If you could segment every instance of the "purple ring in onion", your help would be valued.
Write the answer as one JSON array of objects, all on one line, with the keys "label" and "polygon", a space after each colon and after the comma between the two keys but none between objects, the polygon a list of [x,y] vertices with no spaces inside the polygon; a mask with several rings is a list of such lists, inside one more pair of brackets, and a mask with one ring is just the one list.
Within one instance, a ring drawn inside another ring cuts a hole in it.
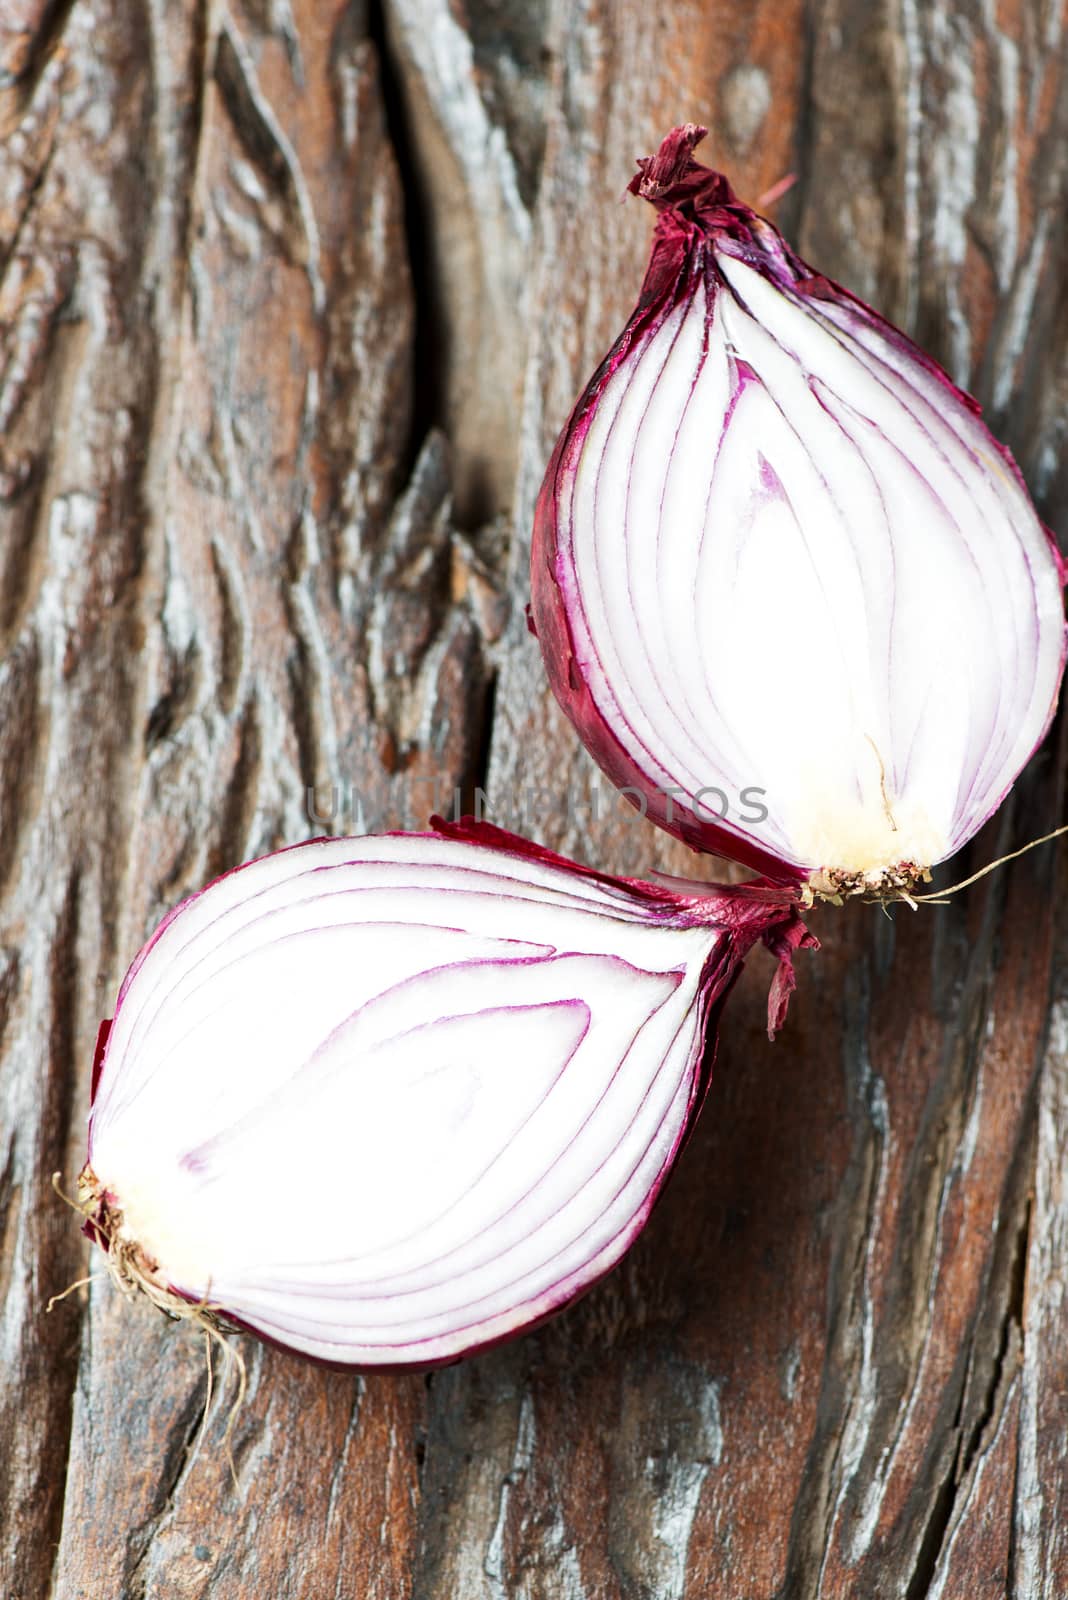
[{"label": "purple ring in onion", "polygon": [[[975,404],[912,342],[854,296],[804,263],[771,225],[736,198],[726,179],[691,158],[703,128],[676,128],[629,185],[659,210],[650,263],[635,312],[581,397],[554,451],[537,506],[532,555],[532,617],[555,694],[593,755],[617,786],[644,794],[652,818],[696,847],[733,857],[782,882],[801,881],[823,894],[906,895],[932,865],[955,853],[994,811],[1049,728],[1065,661],[1062,562],[1009,453],[992,438]],[[755,823],[735,797],[759,792],[768,815]]]},{"label": "purple ring in onion", "polygon": [[613,1267],[643,1227],[705,1096],[716,1017],[750,947],[762,940],[780,959],[768,1007],[771,1031],[781,1022],[793,982],[792,951],[814,941],[798,918],[795,891],[759,884],[692,895],[597,873],[484,824],[438,825],[438,833],[324,840],[294,846],[227,874],[171,912],[130,968],[94,1066],[87,1163],[78,1186],[87,1232],[108,1250],[118,1278],[176,1315],[193,1307],[214,1326],[234,1326],[331,1365],[392,1369],[445,1362],[518,1333],[567,1304]]}]

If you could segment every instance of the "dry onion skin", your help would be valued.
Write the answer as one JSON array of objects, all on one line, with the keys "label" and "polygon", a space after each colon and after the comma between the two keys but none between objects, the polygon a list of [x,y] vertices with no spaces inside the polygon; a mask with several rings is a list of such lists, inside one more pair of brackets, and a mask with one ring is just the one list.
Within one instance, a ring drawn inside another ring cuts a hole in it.
[{"label": "dry onion skin", "polygon": [[762,940],[780,959],[769,1005],[769,1025],[780,1023],[793,981],[791,952],[811,940],[797,916],[793,895],[765,885],[693,895],[603,876],[486,825],[438,825],[439,833],[309,841],[239,868],[176,908],[132,964],[95,1061],[87,1163],[78,1186],[88,1234],[109,1250],[116,1272],[167,1311],[188,1309],[331,1365],[394,1369],[445,1362],[518,1333],[571,1301],[618,1262],[645,1223],[705,1095],[718,1011],[751,945]]},{"label": "dry onion skin", "polygon": [[538,502],[532,559],[532,617],[555,693],[592,754],[616,784],[640,796],[651,817],[688,842],[829,895],[907,893],[932,865],[956,853],[995,810],[1049,727],[1064,666],[1063,564],[1009,453],[991,436],[974,401],[904,335],[847,291],[804,263],[774,227],[737,199],[726,179],[692,159],[703,128],[676,128],[629,186],[659,211],[650,263],[635,313],[582,395],[555,449]]}]

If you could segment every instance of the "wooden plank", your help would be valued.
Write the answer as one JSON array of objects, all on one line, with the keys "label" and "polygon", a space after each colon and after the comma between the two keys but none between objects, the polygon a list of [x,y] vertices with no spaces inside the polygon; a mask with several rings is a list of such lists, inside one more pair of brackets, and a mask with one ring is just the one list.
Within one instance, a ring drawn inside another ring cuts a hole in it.
[{"label": "wooden plank", "polygon": [[[207,1373],[200,1343],[98,1281],[43,1313],[89,1259],[48,1178],[81,1165],[93,1038],[128,960],[164,910],[227,864],[317,830],[410,825],[482,784],[496,817],[615,871],[708,870],[609,796],[552,702],[523,615],[532,502],[557,428],[637,294],[651,218],[621,194],[635,158],[686,117],[712,124],[705,153],[749,199],[796,170],[778,216],[809,257],[906,324],[991,406],[1053,525],[1065,529],[1068,362],[1064,196],[1068,119],[1064,8],[1037,0],[857,6],[842,0],[654,8],[618,0],[514,7],[422,0],[145,4],[84,0],[75,8],[16,5],[0,36],[0,660],[0,1435],[3,1592],[24,1597],[248,1596],[575,1600],[1059,1594],[1068,1588],[1064,1184],[1066,919],[1057,912],[1064,859],[1044,849],[939,912],[823,911],[786,1032],[773,1048],[762,1035],[769,962],[756,956],[731,1000],[708,1109],[652,1223],[622,1267],[568,1314],[515,1344],[425,1379],[328,1375],[245,1341],[251,1389],[226,1447],[227,1393],[204,1415]],[[1060,820],[1066,762],[1058,735],[959,867],[976,865]]]}]

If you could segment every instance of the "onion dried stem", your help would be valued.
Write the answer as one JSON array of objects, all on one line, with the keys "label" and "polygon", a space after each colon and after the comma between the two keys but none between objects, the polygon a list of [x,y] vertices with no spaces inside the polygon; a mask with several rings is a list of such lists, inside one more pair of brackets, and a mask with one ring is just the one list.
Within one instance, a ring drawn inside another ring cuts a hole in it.
[{"label": "onion dried stem", "polygon": [[965,879],[933,895],[921,895],[914,897],[918,902],[939,905],[947,904],[949,896],[969,887],[998,868],[1063,835],[1068,832],[1068,823],[1050,832],[999,858]]},{"label": "onion dried stem", "polygon": [[126,1299],[137,1302],[142,1296],[171,1319],[192,1324],[204,1334],[207,1371],[207,1388],[203,1415],[189,1463],[196,1459],[209,1418],[214,1392],[214,1372],[210,1349],[214,1343],[222,1350],[227,1370],[232,1362],[237,1367],[237,1392],[229,1410],[222,1442],[236,1493],[243,1498],[232,1450],[232,1432],[247,1395],[247,1367],[242,1351],[232,1343],[232,1334],[219,1322],[218,1307],[206,1298],[193,1303],[162,1284],[156,1275],[156,1266],[138,1244],[121,1236],[122,1214],[110,1207],[88,1165],[79,1177],[78,1198],[70,1196],[62,1186],[62,1173],[54,1172],[50,1184],[57,1195],[84,1219],[86,1230],[106,1245],[107,1273],[89,1273],[49,1299],[45,1313],[71,1293],[93,1281],[110,1278]]}]

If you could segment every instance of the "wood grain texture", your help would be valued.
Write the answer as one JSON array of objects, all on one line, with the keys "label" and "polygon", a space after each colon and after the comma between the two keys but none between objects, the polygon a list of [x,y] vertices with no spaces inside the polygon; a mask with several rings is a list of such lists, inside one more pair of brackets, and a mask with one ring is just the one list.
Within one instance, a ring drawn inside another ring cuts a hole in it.
[{"label": "wood grain texture", "polygon": [[[634,302],[652,219],[620,197],[633,165],[678,120],[710,124],[705,152],[749,199],[795,170],[778,218],[807,255],[910,328],[989,406],[1054,528],[1068,530],[1068,14],[1062,0],[722,0],[717,6],[572,0],[230,0],[14,0],[0,23],[0,1592],[20,1600],[277,1596],[306,1600],[830,1600],[835,1597],[1056,1600],[1068,1591],[1068,1191],[1068,926],[1064,853],[1044,848],[943,909],[886,918],[870,907],[822,914],[786,1032],[772,1048],[762,1034],[769,964],[755,956],[731,1002],[709,1105],[664,1201],[624,1265],[571,1312],[524,1340],[426,1379],[331,1376],[246,1342],[251,1387],[226,1455],[227,1395],[208,1400],[201,1344],[97,1280],[44,1314],[47,1298],[95,1266],[48,1178],[81,1166],[93,1039],[130,957],[166,908],[235,861],[316,831],[411,825],[484,787],[494,816],[607,868],[695,870],[692,856],[643,825],[603,788],[551,700],[523,615],[531,509],[550,446],[580,386]],[[961,870],[1055,825],[1063,813],[1065,735],[1056,729],[1003,813],[975,844]]]}]

